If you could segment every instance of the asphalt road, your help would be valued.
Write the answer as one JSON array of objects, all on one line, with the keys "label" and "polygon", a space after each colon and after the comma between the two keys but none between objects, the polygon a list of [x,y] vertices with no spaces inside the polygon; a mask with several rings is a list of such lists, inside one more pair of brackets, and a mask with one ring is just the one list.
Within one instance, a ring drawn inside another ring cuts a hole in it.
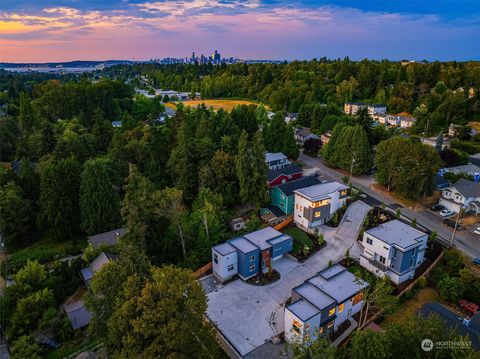
[{"label": "asphalt road", "polygon": [[[416,218],[418,224],[431,231],[435,231],[438,235],[439,240],[446,244],[449,244],[452,236],[452,229],[443,223],[443,218],[436,213],[430,210],[425,208],[419,211],[414,211],[404,207],[398,203],[391,197],[376,191],[369,186],[375,182],[373,176],[352,176],[351,181],[354,186],[362,191],[367,197],[362,199],[362,201],[372,206],[379,205],[383,203],[393,210],[400,208],[403,217],[410,219]],[[464,229],[456,232],[454,246],[460,250],[469,257],[474,258],[480,257],[480,236],[470,232]],[[328,181],[341,181],[344,174],[326,166],[321,158],[311,157],[302,153],[300,153],[299,161],[310,167],[317,167],[320,171],[320,177]]]}]

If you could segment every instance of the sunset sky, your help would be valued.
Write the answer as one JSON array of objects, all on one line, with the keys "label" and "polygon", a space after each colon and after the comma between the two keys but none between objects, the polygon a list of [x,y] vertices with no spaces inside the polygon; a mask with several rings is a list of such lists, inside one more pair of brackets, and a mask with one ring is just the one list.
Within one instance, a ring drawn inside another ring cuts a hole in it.
[{"label": "sunset sky", "polygon": [[250,0],[246,1],[226,0],[158,1],[124,0],[0,0],[0,62],[34,62],[84,60],[126,59],[145,60],[153,58],[190,56],[192,52],[209,54],[216,48],[222,55],[251,59],[307,59],[324,57],[335,58],[348,56],[353,59],[372,58],[376,59],[457,60],[480,59],[480,0],[392,0],[272,1]]}]

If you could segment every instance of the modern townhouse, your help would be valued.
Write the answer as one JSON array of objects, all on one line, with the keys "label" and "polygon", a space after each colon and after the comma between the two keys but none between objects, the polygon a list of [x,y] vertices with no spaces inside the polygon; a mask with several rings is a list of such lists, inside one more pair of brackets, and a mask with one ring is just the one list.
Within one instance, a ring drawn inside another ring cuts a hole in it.
[{"label": "modern townhouse", "polygon": [[423,263],[427,245],[428,235],[420,230],[414,228],[409,225],[398,220],[393,220],[369,229],[364,232],[362,240],[363,250],[360,259],[360,265],[379,277],[388,276],[393,283],[398,285],[405,281],[413,278],[415,274],[415,270]]},{"label": "modern townhouse", "polygon": [[362,102],[348,102],[344,104],[344,113],[348,115],[356,115],[356,114],[360,109],[368,107],[367,106],[367,104]]},{"label": "modern townhouse", "polygon": [[336,182],[329,182],[295,190],[295,199],[294,220],[297,226],[308,232],[313,233],[318,226],[325,223],[330,220],[334,213],[344,206],[349,195],[349,187],[343,184]]},{"label": "modern townhouse", "polygon": [[281,184],[270,189],[270,199],[271,201],[269,206],[261,209],[260,213],[263,220],[271,224],[276,224],[283,220],[288,216],[293,214],[295,201],[295,190],[312,186],[322,183],[316,176],[308,176],[299,179]]},{"label": "modern townhouse", "polygon": [[288,160],[287,156],[280,152],[276,153],[268,153],[268,151],[265,155],[265,160],[269,169],[272,170],[277,170],[288,166],[292,163]]},{"label": "modern townhouse", "polygon": [[303,169],[298,166],[297,164],[291,164],[287,166],[279,169],[269,170],[267,174],[267,181],[269,186],[272,187],[291,181],[299,179],[303,177]]},{"label": "modern townhouse", "polygon": [[266,272],[273,262],[292,250],[293,246],[293,238],[276,230],[271,227],[267,227],[257,231],[236,237],[226,242],[213,247],[212,252],[213,274],[222,283],[232,278],[238,274],[241,279],[246,280],[255,276],[262,272]]},{"label": "modern townhouse", "polygon": [[376,114],[381,114],[386,113],[387,109],[386,105],[382,104],[372,104],[374,105],[369,105],[367,106],[368,112],[371,115],[369,116],[373,116]]},{"label": "modern townhouse", "polygon": [[292,289],[291,304],[286,306],[284,315],[285,327],[284,337],[287,342],[292,343],[309,344],[319,336],[327,335],[338,330],[339,326],[361,310],[363,303],[363,291],[369,284],[356,277],[340,264],[336,264],[321,271],[316,275],[308,279],[302,284]]}]

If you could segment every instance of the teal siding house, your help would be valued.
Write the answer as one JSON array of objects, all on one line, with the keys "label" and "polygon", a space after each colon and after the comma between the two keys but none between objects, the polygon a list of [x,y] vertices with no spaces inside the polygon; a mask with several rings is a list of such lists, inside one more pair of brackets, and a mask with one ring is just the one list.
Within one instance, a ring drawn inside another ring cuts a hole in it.
[{"label": "teal siding house", "polygon": [[316,176],[308,176],[270,188],[270,197],[271,201],[269,206],[261,209],[260,213],[263,220],[272,224],[277,223],[285,219],[288,215],[292,215],[294,211],[295,198],[294,191],[298,189],[304,188],[320,184],[321,182]]}]

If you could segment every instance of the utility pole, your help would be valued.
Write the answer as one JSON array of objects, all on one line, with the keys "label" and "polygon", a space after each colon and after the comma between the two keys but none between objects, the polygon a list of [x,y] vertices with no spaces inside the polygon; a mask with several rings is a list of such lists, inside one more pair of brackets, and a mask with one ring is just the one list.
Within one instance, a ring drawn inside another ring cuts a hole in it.
[{"label": "utility pole", "polygon": [[353,153],[352,160],[349,173],[348,184],[351,184],[351,178],[353,170],[353,167],[355,163],[355,153]]},{"label": "utility pole", "polygon": [[462,207],[461,206],[458,214],[457,217],[453,231],[449,247],[453,247],[454,242],[457,229],[460,218],[463,214],[463,212],[464,208]]}]

